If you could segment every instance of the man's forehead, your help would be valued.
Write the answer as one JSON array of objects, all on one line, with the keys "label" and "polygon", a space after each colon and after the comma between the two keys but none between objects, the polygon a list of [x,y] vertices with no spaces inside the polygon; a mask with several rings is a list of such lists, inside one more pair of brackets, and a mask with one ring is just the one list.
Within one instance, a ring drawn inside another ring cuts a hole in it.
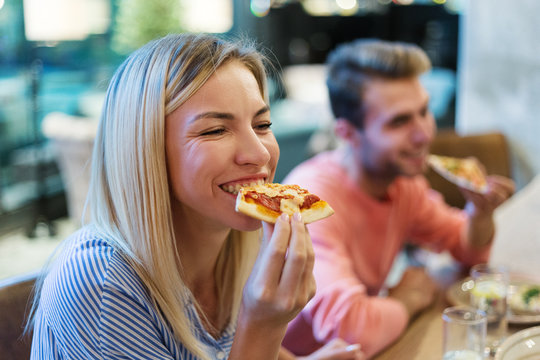
[{"label": "man's forehead", "polygon": [[429,95],[420,82],[418,78],[385,79],[374,79],[369,81],[366,85],[363,92],[363,100],[366,115],[377,113],[386,113],[390,114],[410,111],[416,111],[418,107],[425,106],[429,100]]}]

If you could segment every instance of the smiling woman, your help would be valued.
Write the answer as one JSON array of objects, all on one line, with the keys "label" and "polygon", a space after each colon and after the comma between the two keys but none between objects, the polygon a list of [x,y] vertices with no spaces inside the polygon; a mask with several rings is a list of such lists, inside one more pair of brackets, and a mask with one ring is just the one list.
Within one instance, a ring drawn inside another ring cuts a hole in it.
[{"label": "smiling woman", "polygon": [[[266,227],[262,253],[251,282],[244,291],[244,306],[239,309],[243,285],[254,261],[254,252],[260,243],[241,230],[257,230],[261,223],[234,212],[234,197],[222,189],[223,185],[251,179],[272,180],[279,151],[269,126],[263,57],[253,48],[207,35],[170,35],[150,43],[134,53],[122,64],[111,81],[95,142],[89,198],[92,212],[90,224],[67,239],[59,260],[51,265],[35,301],[33,359],[58,354],[58,343],[65,355],[76,357],[128,357],[132,356],[172,358],[214,358],[218,352],[235,356],[263,351],[277,354],[286,324],[314,293],[311,274],[312,258],[306,254],[308,238],[302,220],[283,220],[274,227]],[[266,255],[273,247],[289,243],[299,251],[299,257],[271,259]],[[261,322],[273,324],[264,330],[275,335],[270,338],[252,329]],[[271,281],[280,274],[285,283]],[[271,294],[271,298],[261,299],[258,294]],[[279,304],[283,300],[292,305],[286,307]]]},{"label": "smiling woman", "polygon": [[[184,228],[189,224],[206,219],[223,223],[227,232],[229,226],[250,231],[260,227],[260,222],[244,217],[240,217],[231,210],[235,202],[235,195],[225,190],[230,186],[259,181],[269,182],[273,178],[279,155],[278,145],[270,127],[270,112],[265,102],[261,88],[252,73],[240,61],[230,61],[215,72],[199,90],[166,118],[167,131],[166,138],[167,163],[169,171],[170,186],[178,201],[173,201],[172,207],[178,209],[179,216],[173,220]],[[208,166],[211,162],[215,166]]]},{"label": "smiling woman", "polygon": [[[314,294],[313,257],[309,235],[300,214],[280,217],[275,225],[264,223],[260,232],[261,222],[234,211],[235,195],[228,190],[238,184],[272,181],[280,151],[270,128],[270,114],[267,102],[265,59],[252,45],[228,41],[207,34],[183,34],[168,36],[152,41],[129,56],[119,68],[110,83],[95,140],[88,202],[91,211],[89,223],[66,240],[59,254],[44,273],[38,287],[33,310],[33,359],[56,357],[126,359],[216,359],[277,358],[287,325]],[[332,351],[346,352],[344,344],[334,345]],[[356,358],[357,349],[348,351],[351,360]]]}]

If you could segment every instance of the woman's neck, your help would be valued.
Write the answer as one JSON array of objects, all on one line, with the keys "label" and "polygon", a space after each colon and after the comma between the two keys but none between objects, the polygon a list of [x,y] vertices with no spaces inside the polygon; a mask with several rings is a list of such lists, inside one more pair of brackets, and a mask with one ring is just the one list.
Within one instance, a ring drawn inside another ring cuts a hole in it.
[{"label": "woman's neck", "polygon": [[189,288],[200,307],[198,310],[203,312],[200,316],[207,331],[213,336],[217,336],[227,324],[230,314],[221,314],[215,276],[218,257],[230,233],[231,228],[213,228],[200,224],[196,221],[181,221],[175,221],[175,235],[177,244],[178,254],[182,265],[184,281]]}]

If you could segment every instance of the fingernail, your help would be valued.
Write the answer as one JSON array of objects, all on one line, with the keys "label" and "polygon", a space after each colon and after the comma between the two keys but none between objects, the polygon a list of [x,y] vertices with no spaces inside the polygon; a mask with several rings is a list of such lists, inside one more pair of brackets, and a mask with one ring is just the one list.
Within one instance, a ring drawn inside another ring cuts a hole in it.
[{"label": "fingernail", "polygon": [[296,221],[301,221],[302,219],[302,217],[300,213],[299,212],[295,212],[293,215],[293,219]]},{"label": "fingernail", "polygon": [[285,221],[286,222],[290,221],[289,220],[289,215],[285,213],[282,213],[280,216],[281,220]]},{"label": "fingernail", "polygon": [[346,349],[347,352],[352,352],[359,351],[361,348],[360,344],[354,344],[347,346]]}]

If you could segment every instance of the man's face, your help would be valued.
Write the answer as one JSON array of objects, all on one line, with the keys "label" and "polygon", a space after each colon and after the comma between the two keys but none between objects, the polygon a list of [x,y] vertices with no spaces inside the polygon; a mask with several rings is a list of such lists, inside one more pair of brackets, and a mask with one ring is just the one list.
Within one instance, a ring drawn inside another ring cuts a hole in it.
[{"label": "man's face", "polygon": [[375,79],[369,82],[364,92],[364,101],[366,108],[364,122],[364,129],[360,131],[361,162],[365,173],[388,179],[392,179],[398,175],[411,176],[423,173],[427,166],[426,159],[429,151],[429,147],[434,137],[436,129],[434,118],[428,108],[429,96],[417,77],[401,79]]}]

